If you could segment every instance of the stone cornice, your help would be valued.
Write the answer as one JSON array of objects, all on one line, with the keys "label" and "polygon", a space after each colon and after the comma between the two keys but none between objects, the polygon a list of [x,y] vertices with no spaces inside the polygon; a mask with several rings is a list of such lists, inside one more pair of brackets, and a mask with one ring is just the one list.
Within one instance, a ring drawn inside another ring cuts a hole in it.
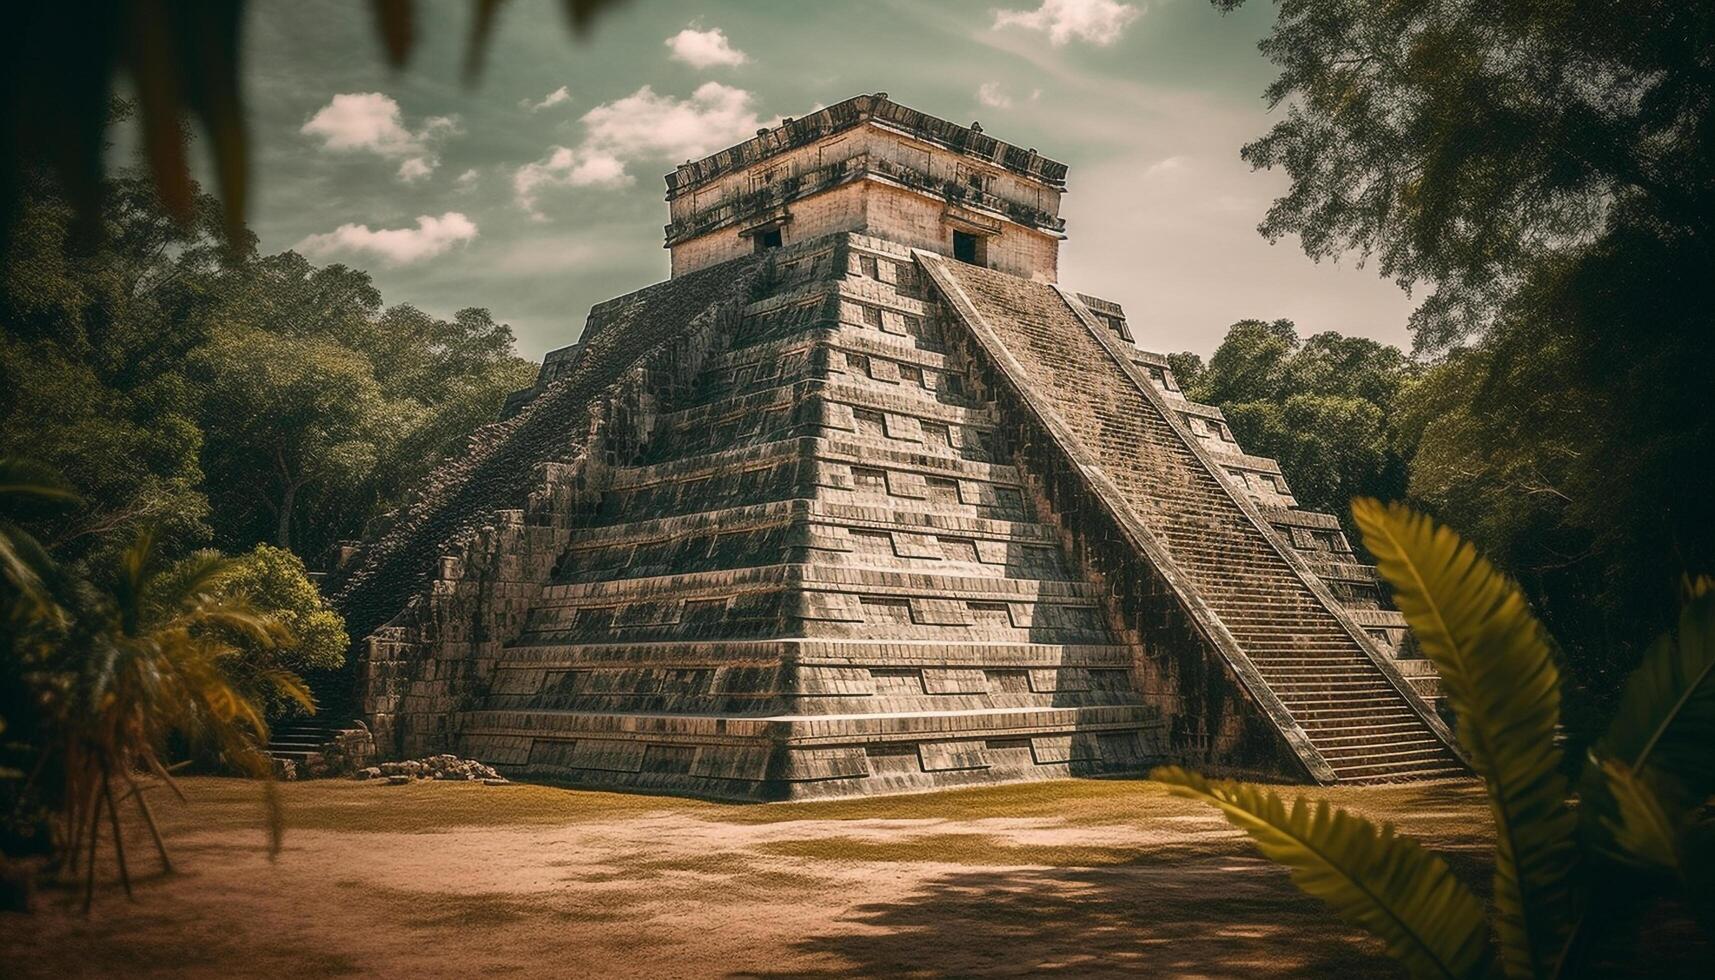
[{"label": "stone cornice", "polygon": [[1033,151],[989,137],[979,131],[889,101],[884,92],[855,97],[762,131],[755,137],[694,162],[683,164],[665,178],[669,200],[719,177],[794,148],[807,145],[829,135],[870,123],[879,124],[1058,189],[1064,186],[1067,166]]},{"label": "stone cornice", "polygon": [[787,177],[753,193],[743,195],[691,215],[688,219],[665,225],[666,247],[721,229],[758,223],[792,202],[861,180],[874,180],[944,201],[951,207],[976,212],[1062,238],[1066,221],[1056,215],[949,181],[939,181],[922,171],[865,153]]}]

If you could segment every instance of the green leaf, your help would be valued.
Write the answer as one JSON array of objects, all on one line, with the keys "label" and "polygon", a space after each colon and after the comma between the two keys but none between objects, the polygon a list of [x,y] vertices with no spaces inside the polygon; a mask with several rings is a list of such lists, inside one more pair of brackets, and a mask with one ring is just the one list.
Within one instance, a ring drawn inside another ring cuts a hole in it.
[{"label": "green leaf", "polygon": [[1493,968],[1490,932],[1483,903],[1455,877],[1446,863],[1410,838],[1396,835],[1391,823],[1379,826],[1360,816],[1300,797],[1289,811],[1274,791],[1249,784],[1210,780],[1176,767],[1156,769],[1150,777],[1167,785],[1172,793],[1218,806],[1233,825],[1246,832],[1268,858],[1289,867],[1294,881],[1303,891],[1328,903],[1346,921],[1370,931],[1386,943],[1391,955],[1417,977],[1462,978],[1488,975]]},{"label": "green leaf", "polygon": [[1543,633],[1518,589],[1452,531],[1401,505],[1362,499],[1353,502],[1354,518],[1426,656],[1434,662],[1458,722],[1457,735],[1488,788],[1497,831],[1495,895],[1502,960],[1509,976],[1546,976],[1554,969],[1573,905],[1570,882],[1576,861],[1576,816],[1567,805],[1568,788],[1555,738],[1560,718],[1559,677]]},{"label": "green leaf", "polygon": [[1613,808],[1604,808],[1599,821],[1605,833],[1604,847],[1616,859],[1641,867],[1672,871],[1679,867],[1677,821],[1670,817],[1655,794],[1636,772],[1623,763],[1610,759],[1592,756],[1592,764],[1604,779],[1606,794],[1613,802]]},{"label": "green leaf", "polygon": [[0,457],[0,507],[2,512],[9,514],[21,504],[37,503],[70,507],[80,504],[82,499],[53,469],[38,463],[10,457]]},{"label": "green leaf", "polygon": [[1715,793],[1715,710],[1715,593],[1705,592],[1683,605],[1676,631],[1657,640],[1646,653],[1636,671],[1627,680],[1616,715],[1598,746],[1601,756],[1618,761],[1671,798],[1666,802],[1682,807],[1693,806]]}]

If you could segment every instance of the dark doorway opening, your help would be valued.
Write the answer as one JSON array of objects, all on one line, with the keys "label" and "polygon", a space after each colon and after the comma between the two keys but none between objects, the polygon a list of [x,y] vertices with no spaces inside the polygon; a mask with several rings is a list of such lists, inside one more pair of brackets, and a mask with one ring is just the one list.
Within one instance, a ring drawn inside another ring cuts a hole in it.
[{"label": "dark doorway opening", "polygon": [[781,228],[775,227],[756,232],[753,237],[755,251],[759,253],[768,250],[783,247]]},{"label": "dark doorway opening", "polygon": [[986,243],[983,237],[975,234],[959,231],[953,231],[953,255],[956,260],[978,265],[986,265]]}]

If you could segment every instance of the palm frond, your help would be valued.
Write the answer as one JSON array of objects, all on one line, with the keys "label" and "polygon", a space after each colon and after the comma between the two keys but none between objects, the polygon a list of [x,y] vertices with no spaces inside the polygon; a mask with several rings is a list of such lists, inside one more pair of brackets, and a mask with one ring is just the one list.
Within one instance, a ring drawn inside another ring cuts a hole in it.
[{"label": "palm frond", "polygon": [[226,600],[204,601],[181,616],[180,621],[191,628],[215,628],[254,642],[263,647],[289,646],[294,640],[290,631],[274,616],[256,609],[245,600]]},{"label": "palm frond", "polygon": [[274,692],[300,707],[308,714],[314,715],[318,707],[312,692],[307,684],[296,672],[282,668],[269,668],[263,671],[263,676]]},{"label": "palm frond", "polygon": [[189,605],[196,605],[219,592],[221,585],[236,572],[236,563],[214,549],[202,549],[173,564],[170,568],[149,576],[147,581],[146,598],[152,609],[163,611],[173,611]]},{"label": "palm frond", "polygon": [[1382,575],[1392,586],[1395,602],[1438,672],[1458,720],[1457,735],[1488,787],[1497,830],[1495,897],[1502,962],[1511,976],[1541,976],[1552,972],[1572,908],[1571,878],[1576,864],[1575,815],[1567,805],[1568,788],[1555,738],[1560,719],[1559,676],[1542,630],[1517,587],[1456,534],[1401,505],[1360,498],[1352,511]]},{"label": "palm frond", "polygon": [[1150,777],[1167,785],[1171,793],[1217,806],[1232,824],[1247,833],[1267,857],[1289,868],[1294,882],[1307,893],[1327,902],[1342,918],[1375,934],[1387,944],[1390,954],[1418,977],[1463,978],[1487,975],[1492,969],[1491,936],[1483,903],[1455,877],[1446,863],[1410,838],[1397,835],[1390,823],[1379,827],[1363,817],[1300,797],[1289,810],[1274,791],[1249,784],[1209,780],[1177,767],[1156,769]]},{"label": "palm frond", "polygon": [[0,513],[10,513],[21,505],[42,504],[65,507],[74,507],[82,503],[82,498],[52,468],[32,461],[13,457],[0,457]]},{"label": "palm frond", "polygon": [[1707,575],[1689,576],[1682,576],[1682,600],[1687,603],[1715,592],[1715,577]]},{"label": "palm frond", "polygon": [[1706,590],[1683,605],[1675,632],[1657,639],[1627,681],[1615,716],[1597,748],[1601,755],[1646,778],[1678,806],[1693,806],[1715,793],[1715,687],[1715,594]]},{"label": "palm frond", "polygon": [[1659,870],[1674,870],[1678,865],[1678,843],[1679,829],[1675,820],[1669,816],[1654,792],[1631,768],[1616,760],[1597,757],[1591,761],[1604,780],[1606,795],[1615,805],[1598,817],[1606,834],[1603,843],[1609,856],[1626,863]]},{"label": "palm frond", "polygon": [[0,574],[22,593],[31,596],[43,596],[46,591],[46,583],[53,565],[51,557],[35,538],[9,521],[0,520]]}]

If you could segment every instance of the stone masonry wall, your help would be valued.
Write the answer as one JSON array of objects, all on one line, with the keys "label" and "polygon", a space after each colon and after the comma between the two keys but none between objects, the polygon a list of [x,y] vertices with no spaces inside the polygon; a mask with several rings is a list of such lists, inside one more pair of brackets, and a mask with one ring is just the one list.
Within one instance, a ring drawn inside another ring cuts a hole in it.
[{"label": "stone masonry wall", "polygon": [[599,500],[610,467],[635,455],[652,422],[657,401],[694,379],[706,355],[719,344],[770,263],[752,260],[663,283],[594,308],[577,363],[509,419],[480,429],[463,457],[442,467],[388,532],[356,557],[333,594],[354,635],[364,637],[345,677],[331,680],[358,690],[357,712],[370,721],[381,755],[414,755],[447,749],[458,711],[483,690],[499,649],[518,629],[544,582],[548,581],[578,516]]}]

